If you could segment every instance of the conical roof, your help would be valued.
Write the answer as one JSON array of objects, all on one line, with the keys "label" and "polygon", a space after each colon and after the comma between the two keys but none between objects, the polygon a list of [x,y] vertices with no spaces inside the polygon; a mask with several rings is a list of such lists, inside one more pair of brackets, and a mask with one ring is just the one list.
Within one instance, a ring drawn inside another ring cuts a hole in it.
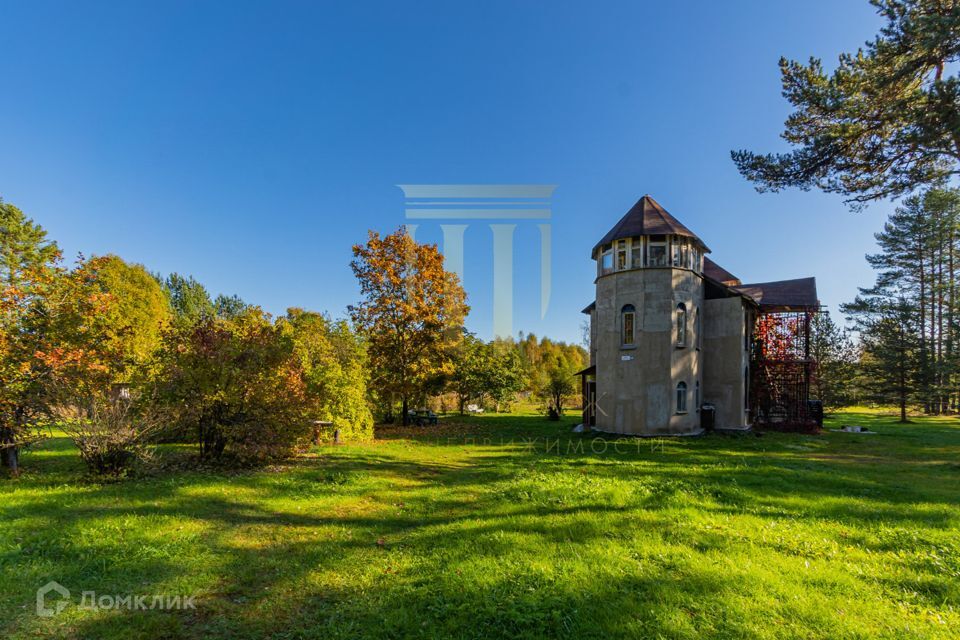
[{"label": "conical roof", "polygon": [[649,195],[644,195],[593,248],[591,255],[593,258],[600,247],[616,240],[637,236],[652,235],[676,235],[685,236],[695,239],[705,250],[709,251],[700,238],[676,219]]}]

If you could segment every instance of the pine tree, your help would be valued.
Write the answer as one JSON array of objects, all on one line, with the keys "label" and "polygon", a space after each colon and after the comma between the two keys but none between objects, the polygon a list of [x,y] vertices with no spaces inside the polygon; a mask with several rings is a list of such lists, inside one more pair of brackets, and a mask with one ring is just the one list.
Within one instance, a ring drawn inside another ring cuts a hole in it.
[{"label": "pine tree", "polygon": [[849,405],[855,401],[857,376],[858,350],[848,330],[836,325],[828,310],[824,309],[812,316],[810,352],[817,364],[817,374],[813,382],[813,394],[822,401],[825,407],[831,408]]},{"label": "pine tree", "polygon": [[870,0],[886,23],[877,37],[855,53],[841,54],[838,67],[829,75],[820,60],[813,58],[806,64],[781,58],[782,93],[795,109],[786,120],[783,137],[796,148],[786,154],[758,154],[743,150],[731,153],[740,173],[760,189],[777,191],[787,187],[816,188],[847,196],[852,206],[909,193],[919,187],[937,185],[960,170],[960,80],[955,62],[960,61],[960,4],[954,0]]},{"label": "pine tree", "polygon": [[856,320],[856,325],[861,335],[862,357],[861,361],[866,387],[874,401],[883,404],[895,404],[899,410],[901,422],[907,422],[908,408],[917,399],[915,382],[918,370],[918,347],[919,343],[915,311],[911,304],[903,298],[891,298],[876,290],[867,290],[853,303],[844,307]]},{"label": "pine tree", "polygon": [[46,231],[30,219],[18,208],[0,199],[0,280],[6,287],[20,287],[27,284],[32,274],[40,268],[54,263],[61,255],[55,242],[47,239]]},{"label": "pine tree", "polygon": [[[960,190],[935,188],[906,199],[876,236],[879,252],[866,258],[877,273],[875,287],[864,290],[855,302],[844,308],[855,319],[862,334],[865,362],[884,362],[903,374],[911,398],[920,404],[927,413],[940,414],[956,406],[959,368],[956,345],[958,300],[956,282],[956,261],[960,245]],[[898,358],[907,350],[910,357],[900,362],[882,356]]]}]

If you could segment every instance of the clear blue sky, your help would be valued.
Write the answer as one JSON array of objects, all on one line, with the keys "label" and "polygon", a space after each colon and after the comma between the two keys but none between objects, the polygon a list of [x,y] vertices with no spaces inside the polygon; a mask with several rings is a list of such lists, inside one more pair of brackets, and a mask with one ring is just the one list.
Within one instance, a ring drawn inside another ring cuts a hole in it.
[{"label": "clear blue sky", "polygon": [[[833,309],[873,280],[863,257],[892,205],[885,203],[851,214],[838,197],[797,191],[760,195],[738,175],[729,157],[730,149],[783,150],[779,135],[788,108],[780,93],[777,58],[817,55],[832,64],[839,52],[853,49],[876,32],[879,22],[866,0],[683,2],[382,2],[322,3],[164,2],[0,2],[4,52],[0,58],[0,195],[39,221],[70,255],[112,252],[156,271],[191,273],[215,292],[234,293],[277,314],[294,305],[342,315],[358,293],[349,266],[351,244],[364,240],[368,227],[388,232],[403,222],[403,195],[397,183],[541,183],[558,185],[553,200],[553,297],[546,317],[540,320],[537,278],[539,259],[536,230],[517,228],[515,329],[579,341],[580,309],[593,299],[592,246],[642,194],[649,193],[711,246],[713,258],[747,282],[816,275],[822,301]],[[475,310],[468,324],[485,337],[491,332],[490,230],[478,224],[466,232],[465,285]],[[438,241],[441,233],[424,225],[417,238]]]}]

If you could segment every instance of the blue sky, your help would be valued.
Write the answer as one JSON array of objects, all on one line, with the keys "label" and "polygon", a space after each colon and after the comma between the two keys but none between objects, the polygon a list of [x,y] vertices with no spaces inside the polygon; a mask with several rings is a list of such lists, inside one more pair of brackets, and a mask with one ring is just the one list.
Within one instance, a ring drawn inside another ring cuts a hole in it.
[{"label": "blue sky", "polygon": [[[234,293],[277,314],[294,305],[342,315],[358,293],[349,266],[351,244],[364,240],[367,228],[390,231],[404,222],[402,184],[517,183],[553,184],[553,293],[548,313],[540,319],[538,239],[534,225],[518,225],[515,241],[515,329],[579,342],[580,309],[593,299],[592,245],[646,192],[705,240],[715,260],[747,282],[816,275],[822,301],[833,309],[873,280],[863,256],[893,205],[886,202],[852,214],[837,196],[795,191],[760,195],[738,175],[729,157],[730,149],[784,150],[779,134],[788,109],[780,94],[777,58],[819,56],[831,63],[876,33],[879,22],[866,0],[686,2],[459,2],[245,3],[241,2],[61,3],[0,1],[4,40],[0,69],[4,98],[0,103],[0,194],[44,225],[69,255],[113,253],[157,271],[191,273],[215,292]],[[491,231],[479,222],[466,230],[465,285],[474,308],[468,326],[486,338],[491,332]],[[438,226],[422,225],[417,239],[440,241]]]}]

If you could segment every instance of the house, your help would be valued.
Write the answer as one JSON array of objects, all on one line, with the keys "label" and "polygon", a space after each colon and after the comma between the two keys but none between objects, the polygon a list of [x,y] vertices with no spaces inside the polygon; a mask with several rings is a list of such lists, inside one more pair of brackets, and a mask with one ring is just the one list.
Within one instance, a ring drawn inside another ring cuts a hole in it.
[{"label": "house", "polygon": [[754,425],[804,427],[817,419],[808,395],[816,364],[809,354],[810,319],[819,308],[815,278],[746,284],[706,256],[711,251],[703,241],[648,195],[641,198],[592,249],[591,256],[596,262],[596,300],[582,311],[590,317],[590,366],[580,373],[584,398],[584,424],[602,432],[641,435],[695,435],[707,428],[747,429]]}]

